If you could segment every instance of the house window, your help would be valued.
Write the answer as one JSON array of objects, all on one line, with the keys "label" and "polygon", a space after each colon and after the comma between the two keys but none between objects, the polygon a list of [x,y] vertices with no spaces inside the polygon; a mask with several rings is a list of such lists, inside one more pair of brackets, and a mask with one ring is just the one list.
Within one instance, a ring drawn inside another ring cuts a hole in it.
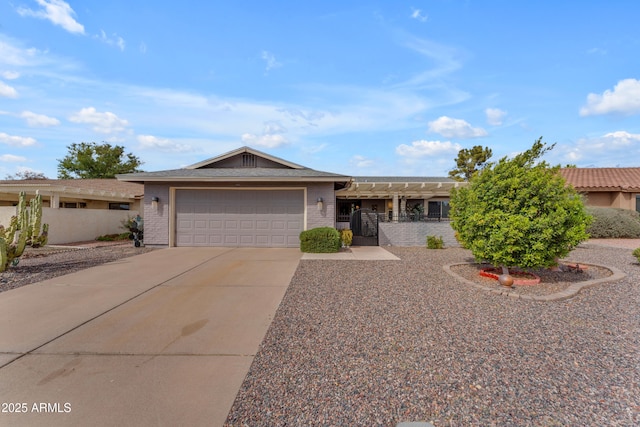
[{"label": "house window", "polygon": [[351,213],[360,208],[361,204],[360,200],[337,200],[336,213],[336,222],[349,222],[351,218]]},{"label": "house window", "polygon": [[255,155],[247,153],[246,153],[242,155],[242,167],[250,167],[255,168],[257,164],[257,160]]},{"label": "house window", "polygon": [[640,212],[640,196],[636,196],[636,211],[639,212]]},{"label": "house window", "polygon": [[109,203],[109,210],[130,210],[130,204],[128,203]]},{"label": "house window", "polygon": [[450,211],[449,201],[429,201],[428,204],[427,218],[434,220],[449,219],[449,209]]}]

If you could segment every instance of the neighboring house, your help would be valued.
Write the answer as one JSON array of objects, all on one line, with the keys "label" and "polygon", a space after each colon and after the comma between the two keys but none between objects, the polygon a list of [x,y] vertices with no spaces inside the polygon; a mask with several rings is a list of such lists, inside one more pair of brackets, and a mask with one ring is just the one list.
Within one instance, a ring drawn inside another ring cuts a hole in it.
[{"label": "neighboring house", "polygon": [[576,190],[585,196],[585,204],[589,206],[617,208],[640,211],[640,167],[627,167],[623,168],[564,168],[560,170],[567,183],[572,185]]},{"label": "neighboring house", "polygon": [[124,182],[114,179],[32,179],[28,180],[0,180],[0,206],[15,206],[18,201],[18,196],[23,190],[29,198],[34,196],[37,190],[43,197],[43,206],[54,208],[76,208],[122,210],[139,210],[144,188],[141,184]]},{"label": "neighboring house", "polygon": [[[404,219],[446,219],[448,211],[448,195],[451,188],[466,184],[443,178],[352,177],[310,169],[247,147],[243,147],[230,152],[181,169],[118,175],[119,180],[144,184],[145,244],[163,246],[222,246],[299,247],[299,235],[301,231],[322,226],[344,228],[349,226],[351,212],[357,208],[368,208],[370,215],[394,222]],[[380,244],[395,244],[386,237]]]},{"label": "neighboring house", "polygon": [[144,192],[144,186],[139,184],[119,181],[115,179],[81,179],[55,180],[46,179],[42,180],[8,180],[0,181],[0,224],[7,225],[15,211],[20,192],[25,191],[28,199],[33,198],[37,192],[43,196],[43,222],[50,224],[49,244],[58,244],[92,240],[101,235],[123,233],[123,221],[140,213],[141,200]]}]

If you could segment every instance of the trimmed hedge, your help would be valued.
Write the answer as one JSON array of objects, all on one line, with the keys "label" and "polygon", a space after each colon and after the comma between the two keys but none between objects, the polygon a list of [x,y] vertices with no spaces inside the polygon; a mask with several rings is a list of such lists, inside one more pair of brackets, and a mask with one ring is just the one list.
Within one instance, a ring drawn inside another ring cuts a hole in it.
[{"label": "trimmed hedge", "polygon": [[587,230],[591,238],[640,238],[640,213],[625,209],[594,207],[587,207],[587,212],[594,218]]},{"label": "trimmed hedge", "polygon": [[300,233],[300,248],[302,252],[315,253],[331,253],[338,252],[341,246],[340,233],[335,228],[329,227],[320,227],[308,230],[307,230]]}]

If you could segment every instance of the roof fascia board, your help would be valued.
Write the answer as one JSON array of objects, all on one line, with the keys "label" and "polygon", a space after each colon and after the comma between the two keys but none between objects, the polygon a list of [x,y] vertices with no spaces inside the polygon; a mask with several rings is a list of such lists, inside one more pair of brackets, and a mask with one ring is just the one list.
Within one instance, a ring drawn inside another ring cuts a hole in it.
[{"label": "roof fascia board", "polygon": [[129,182],[350,182],[350,177],[273,177],[269,178],[261,177],[158,177],[130,178],[123,177],[118,179]]}]

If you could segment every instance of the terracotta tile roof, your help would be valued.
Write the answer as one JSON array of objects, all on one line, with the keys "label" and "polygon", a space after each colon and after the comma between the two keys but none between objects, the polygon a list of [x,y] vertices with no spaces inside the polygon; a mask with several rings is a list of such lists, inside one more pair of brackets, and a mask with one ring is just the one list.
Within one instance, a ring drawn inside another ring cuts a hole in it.
[{"label": "terracotta tile roof", "polygon": [[635,192],[640,192],[640,167],[628,167],[626,168],[564,168],[560,171],[566,181],[579,191],[612,191]]},{"label": "terracotta tile roof", "polygon": [[91,191],[127,195],[133,198],[143,196],[144,192],[144,187],[142,184],[120,181],[116,179],[67,179],[63,180],[55,179],[37,179],[33,180],[0,180],[0,188],[5,187],[39,187],[43,189],[50,188],[54,188],[59,189],[63,187],[81,190],[86,193]]}]

